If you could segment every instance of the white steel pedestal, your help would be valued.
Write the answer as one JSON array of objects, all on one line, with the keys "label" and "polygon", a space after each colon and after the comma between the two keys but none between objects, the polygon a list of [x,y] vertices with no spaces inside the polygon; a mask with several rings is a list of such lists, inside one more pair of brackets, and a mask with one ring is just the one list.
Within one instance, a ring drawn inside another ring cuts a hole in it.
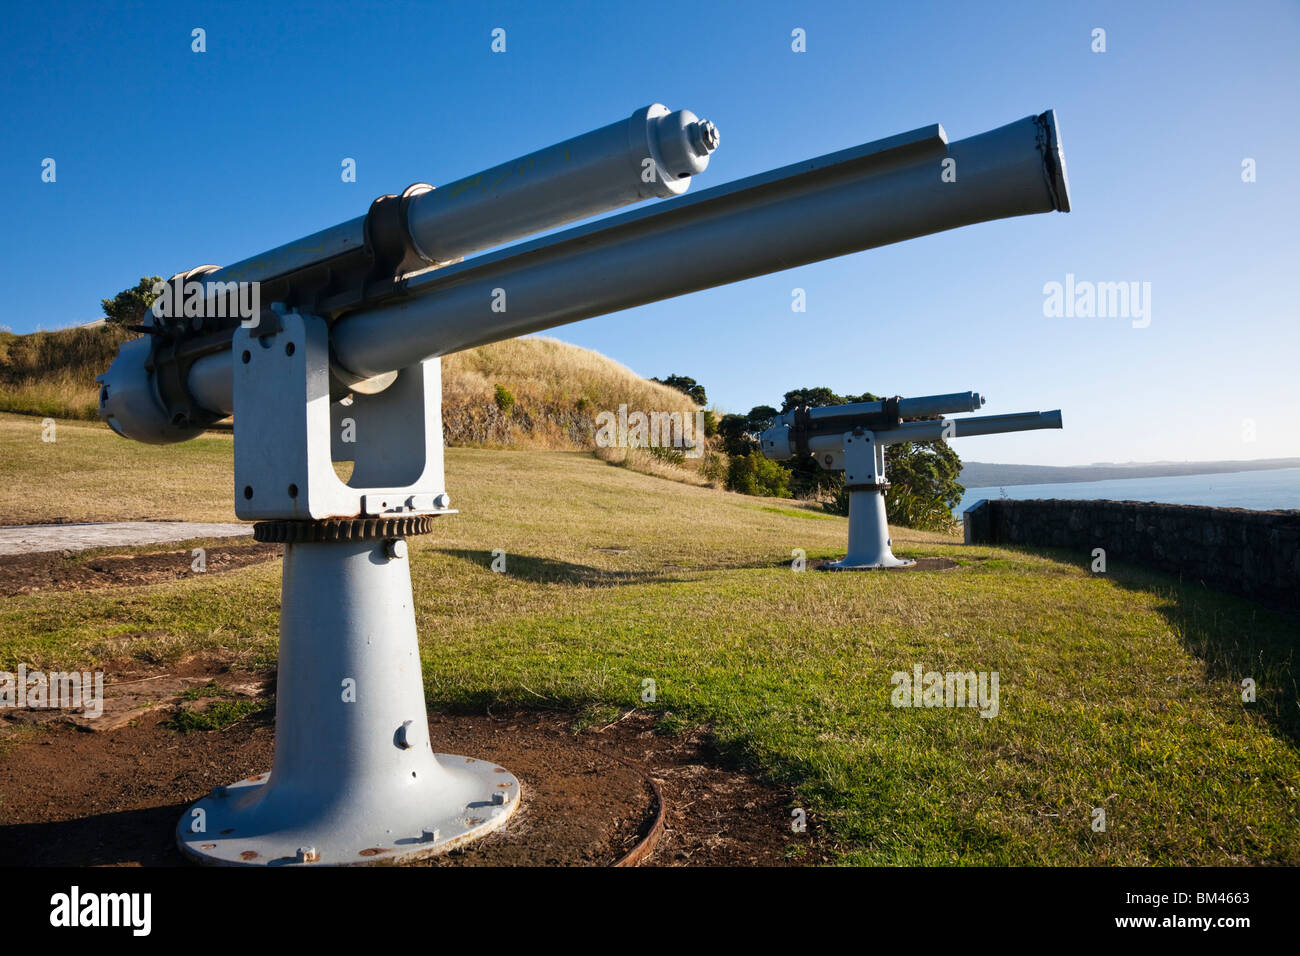
[{"label": "white steel pedestal", "polygon": [[177,841],[183,853],[203,863],[239,865],[352,865],[407,861],[444,852],[502,827],[520,804],[520,781],[496,763],[431,751],[405,540],[360,540],[286,544],[283,577],[275,751],[272,771],[220,788],[188,809],[177,826]]},{"label": "white steel pedestal", "polygon": [[879,490],[849,490],[849,510],[848,553],[842,560],[821,565],[826,570],[861,570],[906,567],[916,564],[914,560],[898,558],[892,554],[883,492]]}]

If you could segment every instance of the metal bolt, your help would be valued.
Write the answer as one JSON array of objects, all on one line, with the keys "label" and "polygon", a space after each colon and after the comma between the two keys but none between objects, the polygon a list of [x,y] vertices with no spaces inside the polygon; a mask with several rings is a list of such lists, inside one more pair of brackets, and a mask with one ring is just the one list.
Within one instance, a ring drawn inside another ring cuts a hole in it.
[{"label": "metal bolt", "polygon": [[311,863],[319,861],[319,854],[315,847],[299,847],[296,852],[296,859],[298,863]]},{"label": "metal bolt", "polygon": [[450,505],[450,499],[448,493],[441,493],[434,497],[433,503],[434,507],[440,509],[447,509]]},{"label": "metal bolt", "polygon": [[720,142],[720,135],[718,129],[712,122],[705,120],[700,120],[690,126],[691,140],[697,151],[706,155],[717,149]]},{"label": "metal bolt", "polygon": [[407,542],[403,539],[388,540],[385,544],[385,553],[389,559],[401,559],[406,557],[408,552]]},{"label": "metal bolt", "polygon": [[437,829],[423,829],[421,836],[421,842],[429,843],[430,842],[436,842],[440,837],[440,831]]},{"label": "metal bolt", "polygon": [[492,793],[492,801],[494,805],[504,805],[507,801],[507,794],[503,791],[498,790]]}]

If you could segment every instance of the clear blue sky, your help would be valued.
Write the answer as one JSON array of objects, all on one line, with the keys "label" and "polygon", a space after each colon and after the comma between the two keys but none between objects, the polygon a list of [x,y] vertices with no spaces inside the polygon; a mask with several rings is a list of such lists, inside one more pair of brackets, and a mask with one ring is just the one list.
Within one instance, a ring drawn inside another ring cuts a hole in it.
[{"label": "clear blue sky", "polygon": [[[11,4],[0,41],[3,58],[0,257],[5,285],[0,323],[20,332],[95,319],[99,300],[148,274],[167,275],[205,262],[227,263],[364,212],[373,197],[416,181],[445,182],[625,116],[650,101],[693,110],[718,124],[723,142],[696,189],[938,121],[955,141],[1048,108],[1058,110],[1075,211],[978,225],[560,328],[550,334],[617,358],[643,375],[694,375],[723,409],[742,412],[800,385],[910,395],[977,388],[989,397],[988,413],[1062,407],[1066,430],[958,441],[957,451],[972,460],[1057,464],[1136,460],[1300,456],[1298,346],[1300,13],[1296,3],[597,3],[316,3]],[[1083,280],[1151,282],[1151,326],[1136,330],[1126,318],[1044,318],[1043,286],[1070,273]],[[357,159],[358,182],[340,181],[341,158]],[[207,30],[207,53],[191,53],[191,28]],[[490,52],[492,28],[507,30],[507,53]],[[791,313],[792,288],[806,289],[807,313]],[[57,160],[57,183],[41,182],[43,158]],[[807,53],[791,52],[793,28],[806,30]],[[1245,157],[1257,161],[1257,183],[1240,181]],[[1106,29],[1106,53],[1091,52],[1095,27]],[[1255,441],[1243,441],[1243,419],[1254,420]]]}]

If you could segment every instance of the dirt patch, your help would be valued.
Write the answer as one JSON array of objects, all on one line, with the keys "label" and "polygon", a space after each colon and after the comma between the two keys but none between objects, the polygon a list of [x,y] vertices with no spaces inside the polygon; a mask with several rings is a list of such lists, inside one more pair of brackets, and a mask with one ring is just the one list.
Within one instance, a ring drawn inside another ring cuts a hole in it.
[{"label": "dirt patch", "polygon": [[[524,803],[505,830],[425,865],[552,866],[613,865],[649,832],[657,808],[651,777],[662,794],[666,822],[654,850],[640,865],[779,865],[827,861],[831,850],[811,821],[807,833],[791,832],[790,793],[724,765],[705,730],[675,737],[657,734],[651,714],[632,714],[602,729],[573,733],[571,715],[523,711],[487,716],[433,715],[429,735],[436,751],[473,755],[508,767],[523,783]],[[206,660],[134,686],[171,681],[167,689],[151,691],[150,704],[109,732],[87,733],[61,720],[38,725],[8,717],[0,720],[0,863],[23,865],[183,865],[172,831],[186,806],[214,788],[270,769],[274,750],[273,700],[261,695],[265,707],[219,730],[182,733],[174,728],[177,715],[214,699],[245,699],[265,688],[266,675],[238,672]]]},{"label": "dirt patch", "polygon": [[[113,678],[97,686],[89,671],[73,672],[72,676],[80,685],[80,703],[75,707],[29,707],[7,710],[0,719],[0,744],[8,733],[25,725],[35,727],[44,725],[65,724],[93,733],[106,733],[119,730],[154,710],[171,709],[173,723],[186,717],[202,720],[201,715],[222,706],[229,711],[234,701],[242,714],[268,705],[267,695],[274,687],[273,680],[253,675],[215,680],[206,672],[185,673],[196,670],[191,666],[164,673],[136,678],[116,667],[111,671]],[[98,697],[99,707],[92,709],[89,701]],[[64,699],[73,696],[68,689],[63,691]],[[55,682],[46,674],[47,686]],[[50,685],[48,695],[54,697],[54,688]]]},{"label": "dirt patch", "polygon": [[78,590],[146,585],[204,574],[222,573],[275,559],[283,555],[283,545],[257,543],[241,545],[215,544],[204,546],[205,572],[195,571],[192,549],[149,552],[119,552],[89,555],[76,552],[48,552],[0,556],[0,598],[46,590]]}]

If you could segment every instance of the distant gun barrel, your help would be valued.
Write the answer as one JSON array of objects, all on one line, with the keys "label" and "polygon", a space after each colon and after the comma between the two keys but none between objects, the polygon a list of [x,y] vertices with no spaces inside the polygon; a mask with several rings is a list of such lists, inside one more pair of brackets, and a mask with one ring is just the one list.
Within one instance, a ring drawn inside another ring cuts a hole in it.
[{"label": "distant gun barrel", "polygon": [[896,402],[898,415],[905,419],[926,418],[944,414],[968,412],[978,410],[985,403],[983,398],[978,392],[960,392],[948,394],[907,398],[887,399],[834,406],[813,408],[809,410],[809,420],[815,424],[827,423],[835,419],[873,413],[886,413],[892,400]]},{"label": "distant gun barrel", "polygon": [[[878,402],[847,404],[785,413],[758,436],[761,453],[771,460],[782,461],[806,454],[836,456],[842,451],[846,434],[870,431],[880,446],[1043,429],[1063,428],[1061,410],[917,421],[899,421],[896,413],[888,411],[891,401],[900,408],[927,409],[925,415],[938,414],[932,410],[947,404],[946,400],[969,395],[975,408],[983,404],[983,398],[976,393],[960,393],[952,396],[933,396],[919,400],[894,399]],[[805,426],[810,420],[816,424],[812,429]],[[813,419],[807,412],[823,414]],[[884,404],[885,410],[874,407]]]},{"label": "distant gun barrel", "polygon": [[952,438],[968,437],[1043,429],[1059,429],[1063,427],[1061,410],[1041,411],[904,423],[891,431],[877,434],[878,440],[886,445],[912,441],[929,441]]}]

